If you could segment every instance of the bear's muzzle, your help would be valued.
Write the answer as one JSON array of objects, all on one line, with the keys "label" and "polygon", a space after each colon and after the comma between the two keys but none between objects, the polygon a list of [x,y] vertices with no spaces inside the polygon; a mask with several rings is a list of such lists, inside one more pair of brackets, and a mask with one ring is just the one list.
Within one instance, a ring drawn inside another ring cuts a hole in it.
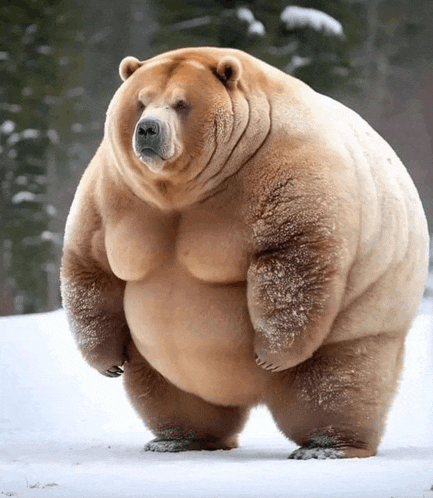
[{"label": "bear's muzzle", "polygon": [[163,123],[159,119],[150,117],[140,120],[137,124],[135,134],[135,141],[134,145],[136,151],[144,161],[147,159],[152,159],[158,157],[164,160],[164,153],[166,138],[165,128]]}]

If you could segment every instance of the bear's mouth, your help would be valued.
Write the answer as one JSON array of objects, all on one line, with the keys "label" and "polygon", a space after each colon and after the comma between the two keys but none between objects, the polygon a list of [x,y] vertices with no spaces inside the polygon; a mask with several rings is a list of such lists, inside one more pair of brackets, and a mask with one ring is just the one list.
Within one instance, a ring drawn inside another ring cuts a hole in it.
[{"label": "bear's mouth", "polygon": [[165,158],[152,148],[148,147],[141,149],[139,153],[139,157],[144,161],[147,159],[159,159],[164,161],[166,159]]},{"label": "bear's mouth", "polygon": [[167,162],[167,158],[163,157],[162,153],[156,151],[152,148],[146,147],[138,151],[136,151],[136,155],[145,166],[151,171],[155,173],[159,173],[163,171]]}]

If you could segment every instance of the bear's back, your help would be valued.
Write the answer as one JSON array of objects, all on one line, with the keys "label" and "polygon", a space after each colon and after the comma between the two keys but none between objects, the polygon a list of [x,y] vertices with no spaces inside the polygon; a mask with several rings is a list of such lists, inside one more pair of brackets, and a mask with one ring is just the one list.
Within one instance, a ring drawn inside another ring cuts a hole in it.
[{"label": "bear's back", "polygon": [[[342,311],[328,340],[332,342],[345,336],[344,331],[353,320],[363,324],[362,335],[372,332],[379,323],[391,333],[406,329],[416,313],[426,280],[428,264],[429,236],[425,215],[418,193],[404,165],[390,146],[378,133],[355,112],[328,97],[319,96],[325,115],[332,117],[332,122],[326,130],[326,135],[330,134],[333,140],[338,139],[350,155],[357,182],[360,221],[359,240],[355,259],[348,276],[347,289],[342,305]],[[387,304],[378,310],[377,302],[382,302]]]}]

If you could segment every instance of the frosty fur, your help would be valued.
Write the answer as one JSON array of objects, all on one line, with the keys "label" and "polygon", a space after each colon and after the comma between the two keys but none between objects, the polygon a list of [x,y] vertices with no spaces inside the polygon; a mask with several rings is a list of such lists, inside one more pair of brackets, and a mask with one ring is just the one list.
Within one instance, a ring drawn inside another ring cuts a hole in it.
[{"label": "frosty fur", "polygon": [[[130,56],[121,63],[120,73],[124,81],[109,105],[103,141],[81,180],[67,221],[62,272],[62,293],[71,328],[85,359],[102,373],[117,375],[124,364],[125,386],[134,407],[157,437],[148,450],[233,448],[251,407],[264,402],[281,430],[304,449],[292,458],[363,457],[375,455],[401,370],[405,337],[417,311],[427,273],[428,236],[425,218],[416,189],[395,153],[358,115],[333,100],[316,93],[305,84],[238,50],[204,48],[176,50],[141,62]],[[137,147],[137,132],[145,120],[158,120],[161,135],[155,155]]]}]

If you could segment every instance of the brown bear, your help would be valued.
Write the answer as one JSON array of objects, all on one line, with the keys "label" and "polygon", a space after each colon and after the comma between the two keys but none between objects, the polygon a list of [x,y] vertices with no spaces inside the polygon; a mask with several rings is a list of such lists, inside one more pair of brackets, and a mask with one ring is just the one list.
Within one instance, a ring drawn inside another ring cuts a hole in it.
[{"label": "brown bear", "polygon": [[405,337],[418,310],[427,272],[428,235],[424,213],[416,190],[404,166],[387,143],[357,113],[316,92],[302,82],[239,50],[204,47],[174,50],[142,62],[129,56],[120,63],[121,85],[108,107],[104,137],[79,185],[66,225],[62,270],[62,295],[70,326],[84,358],[101,373],[115,378],[124,372],[125,387],[134,408],[157,437],[144,448],[153,451],[211,450],[234,448],[251,406],[266,404],[282,432],[300,446],[290,458],[368,457],[376,453],[401,371]]}]

